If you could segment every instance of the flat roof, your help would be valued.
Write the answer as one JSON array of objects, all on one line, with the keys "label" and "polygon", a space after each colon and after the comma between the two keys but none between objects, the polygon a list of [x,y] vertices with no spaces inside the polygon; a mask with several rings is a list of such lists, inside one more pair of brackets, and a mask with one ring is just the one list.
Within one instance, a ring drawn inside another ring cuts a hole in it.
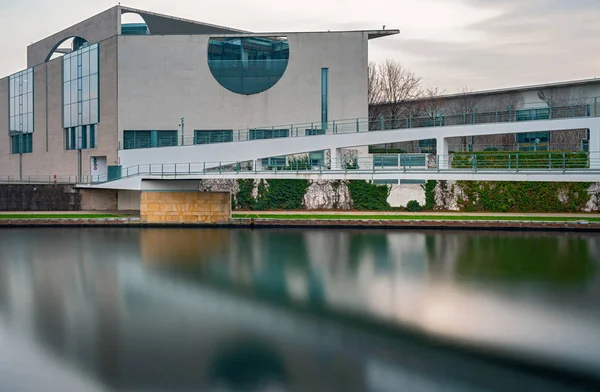
[{"label": "flat roof", "polygon": [[485,90],[480,90],[467,93],[454,93],[442,95],[438,98],[449,98],[460,97],[466,95],[489,95],[524,91],[548,88],[561,87],[566,87],[590,84],[591,83],[600,83],[600,78],[593,77],[595,78],[578,79],[576,80],[555,82],[531,85],[526,85],[502,88]]},{"label": "flat roof", "polygon": [[296,34],[317,34],[340,33],[348,33],[359,32],[368,34],[368,40],[372,39],[399,34],[400,30],[329,30],[325,31],[315,31],[273,32],[247,33],[232,33],[210,34],[204,34],[215,38],[224,37],[281,37]]}]

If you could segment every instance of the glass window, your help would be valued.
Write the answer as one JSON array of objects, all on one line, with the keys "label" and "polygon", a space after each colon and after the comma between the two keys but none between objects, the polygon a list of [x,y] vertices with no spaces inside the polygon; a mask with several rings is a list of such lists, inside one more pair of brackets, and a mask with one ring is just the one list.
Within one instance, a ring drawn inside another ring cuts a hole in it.
[{"label": "glass window", "polygon": [[94,125],[90,125],[89,128],[89,148],[96,148],[96,126]]},{"label": "glass window", "polygon": [[82,123],[85,124],[89,124],[90,122],[90,101],[83,101],[82,110]]},{"label": "glass window", "polygon": [[98,43],[90,46],[85,46],[63,57],[64,76],[63,97],[64,110],[63,111],[63,116],[64,127],[68,128],[94,124],[99,121],[98,90],[99,90],[98,69]]},{"label": "glass window", "polygon": [[25,111],[28,113],[32,113],[33,111],[33,93],[28,93],[27,96],[27,106],[28,110]]},{"label": "glass window", "polygon": [[325,129],[327,128],[328,116],[328,69],[324,67],[321,71],[321,119],[323,126],[321,126]]},{"label": "glass window", "polygon": [[208,63],[210,71],[219,84],[225,88],[235,93],[247,95],[263,92],[275,85],[283,75],[287,67],[289,56],[289,47],[287,39],[279,37],[251,37],[235,38],[228,37],[224,38],[213,38],[209,39],[208,56]]},{"label": "glass window", "polygon": [[85,101],[90,99],[90,78],[91,77],[87,76],[82,79],[81,78],[82,84],[82,100],[84,100]]},{"label": "glass window", "polygon": [[63,102],[66,106],[67,105],[71,103],[70,94],[70,82],[68,81],[64,83],[63,88]]},{"label": "glass window", "polygon": [[78,107],[77,103],[74,103],[70,105],[71,107],[70,112],[71,110],[71,126],[78,124]]},{"label": "glass window", "polygon": [[33,112],[29,112],[28,115],[28,125],[27,132],[29,133],[33,133],[34,127],[34,125]]},{"label": "glass window", "polygon": [[63,110],[64,108],[63,119],[64,125],[62,126],[66,128],[71,126],[70,107],[70,105],[66,104],[68,105],[64,105]]},{"label": "glass window", "polygon": [[26,153],[31,152],[32,146],[32,138],[29,134],[34,131],[34,113],[33,90],[34,86],[33,73],[33,69],[28,69],[9,76],[9,97],[8,108],[9,112],[8,117],[9,130],[15,148],[11,149],[15,153]]},{"label": "glass window", "polygon": [[70,80],[74,80],[77,79],[78,75],[77,56],[75,55],[70,58],[70,63],[71,75]]},{"label": "glass window", "polygon": [[398,166],[398,162],[399,160],[398,155],[377,155],[373,157],[373,163],[375,167],[396,167]]},{"label": "glass window", "polygon": [[90,76],[89,83],[90,99],[98,98],[98,75],[95,74]]},{"label": "glass window", "polygon": [[194,144],[209,144],[214,143],[233,142],[233,130],[195,130],[194,135]]},{"label": "glass window", "polygon": [[90,100],[90,123],[96,124],[99,123],[99,108],[98,99],[92,99],[94,100]]},{"label": "glass window", "polygon": [[98,45],[94,45],[90,51],[90,74],[94,74],[98,72]]},{"label": "glass window", "polygon": [[70,79],[70,61],[63,60],[63,80],[65,81],[69,81]]},{"label": "glass window", "polygon": [[89,52],[86,48],[81,55],[82,63],[82,76],[89,76],[90,72],[89,62],[90,60],[90,56]]},{"label": "glass window", "polygon": [[76,81],[72,81],[70,84],[70,91],[71,89],[70,95],[71,99],[70,100],[71,103],[77,102],[78,98],[77,86],[77,82]]}]

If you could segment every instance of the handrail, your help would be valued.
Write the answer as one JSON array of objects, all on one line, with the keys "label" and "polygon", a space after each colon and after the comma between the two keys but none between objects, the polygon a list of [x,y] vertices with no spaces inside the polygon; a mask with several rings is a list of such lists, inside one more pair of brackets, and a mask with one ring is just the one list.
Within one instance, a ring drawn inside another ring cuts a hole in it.
[{"label": "handrail", "polygon": [[148,138],[137,138],[119,143],[119,149],[130,149],[183,146],[203,144],[225,143],[278,138],[316,136],[330,134],[342,134],[373,131],[466,125],[517,122],[589,117],[600,117],[600,101],[599,97],[573,99],[551,100],[539,103],[544,106],[521,108],[512,105],[478,106],[467,108],[459,106],[456,110],[445,109],[428,113],[420,108],[399,116],[376,116],[335,120],[326,122],[316,121],[303,123],[275,125],[242,129],[224,130],[202,134],[203,130],[194,130],[191,135],[181,137],[181,135],[161,139],[154,142]]},{"label": "handrail", "polygon": [[407,172],[446,171],[461,172],[501,171],[514,173],[539,171],[563,174],[587,172],[600,173],[600,153],[556,151],[546,151],[542,152],[501,152],[455,153],[447,156],[422,154],[386,154],[387,159],[379,159],[383,156],[361,157],[348,157],[336,159],[325,159],[313,165],[306,159],[289,160],[285,165],[264,166],[262,159],[251,161],[233,161],[182,163],[140,164],[121,169],[120,175],[110,179],[106,175],[92,178],[93,183],[103,183],[142,175],[171,176],[197,175],[216,176],[228,173],[255,172],[253,173],[294,172],[299,173],[350,172],[359,173],[383,171],[393,173]]}]

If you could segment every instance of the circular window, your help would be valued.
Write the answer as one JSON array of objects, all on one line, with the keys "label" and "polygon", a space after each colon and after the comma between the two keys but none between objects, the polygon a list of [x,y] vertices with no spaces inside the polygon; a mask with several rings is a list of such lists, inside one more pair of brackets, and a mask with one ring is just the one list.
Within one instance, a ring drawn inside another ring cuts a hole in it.
[{"label": "circular window", "polygon": [[286,38],[276,37],[244,37],[238,38],[225,37],[221,38],[210,38],[208,49],[208,64],[213,77],[218,81],[220,85],[232,92],[245,95],[256,94],[267,90],[276,84],[283,75],[287,67],[289,56],[289,45]]}]

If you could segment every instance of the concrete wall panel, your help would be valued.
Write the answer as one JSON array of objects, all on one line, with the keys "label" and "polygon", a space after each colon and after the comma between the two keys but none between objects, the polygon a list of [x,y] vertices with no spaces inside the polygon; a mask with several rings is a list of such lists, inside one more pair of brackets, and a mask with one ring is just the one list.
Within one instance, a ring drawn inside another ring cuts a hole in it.
[{"label": "concrete wall panel", "polygon": [[296,33],[287,35],[290,46],[290,59],[285,73],[273,87],[262,93],[251,95],[240,95],[226,90],[213,77],[208,67],[207,54],[209,36],[119,36],[119,129],[121,134],[123,130],[178,130],[179,118],[185,116],[185,133],[190,139],[194,129],[238,129],[310,122],[321,123],[321,68],[329,68],[329,120],[367,116],[367,65],[368,59],[366,34],[359,32],[338,33]]},{"label": "concrete wall panel", "polygon": [[27,47],[27,61],[28,67],[32,67],[44,63],[53,50],[62,42],[68,38],[77,36],[85,39],[91,43],[96,43],[117,35],[119,31],[121,12],[119,7],[115,6],[103,12],[52,35]]}]

